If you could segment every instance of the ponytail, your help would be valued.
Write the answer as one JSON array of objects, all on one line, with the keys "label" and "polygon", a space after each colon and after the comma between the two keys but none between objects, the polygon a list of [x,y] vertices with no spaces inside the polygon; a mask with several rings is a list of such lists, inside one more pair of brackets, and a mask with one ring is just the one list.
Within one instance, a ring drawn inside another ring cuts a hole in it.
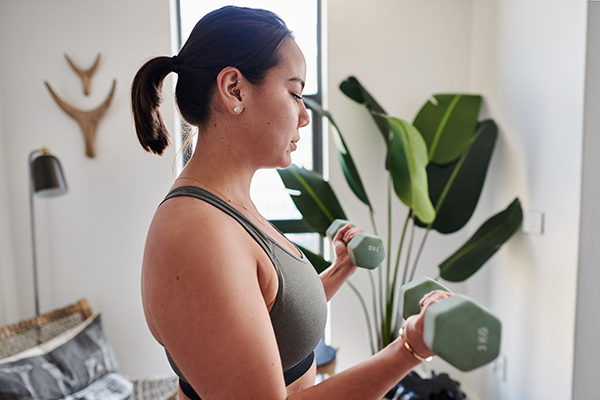
[{"label": "ponytail", "polygon": [[159,107],[162,101],[162,97],[161,92],[164,79],[168,74],[176,69],[176,65],[171,57],[157,57],[150,60],[143,65],[137,73],[133,81],[131,89],[131,104],[135,127],[139,142],[146,151],[161,155],[165,149],[169,144],[169,134],[160,114]]},{"label": "ponytail", "polygon": [[197,23],[178,55],[173,57],[157,57],[145,63],[137,73],[132,84],[131,95],[132,110],[138,139],[144,149],[160,155],[169,144],[169,135],[159,112],[162,84],[165,77],[171,72],[179,74],[174,96],[181,116],[188,124],[200,128],[205,127],[211,116],[211,106],[216,86],[216,79],[221,70],[229,66],[238,68],[246,80],[253,84],[261,84],[270,69],[280,64],[281,58],[279,51],[282,42],[293,35],[280,17],[270,11],[232,6],[225,6],[206,15]]}]

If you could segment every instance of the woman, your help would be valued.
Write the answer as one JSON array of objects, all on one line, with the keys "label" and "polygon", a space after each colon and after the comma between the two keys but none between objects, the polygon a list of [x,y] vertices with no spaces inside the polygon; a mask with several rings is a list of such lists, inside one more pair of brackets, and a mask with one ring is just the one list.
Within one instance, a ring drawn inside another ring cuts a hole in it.
[{"label": "woman", "polygon": [[[132,109],[139,141],[146,150],[161,154],[170,141],[158,110],[162,81],[171,71],[178,74],[176,97],[179,110],[186,121],[199,128],[196,150],[165,200],[158,208],[149,230],[143,262],[142,291],[145,314],[151,333],[166,350],[173,368],[180,377],[180,399],[354,399],[379,399],[397,382],[431,352],[422,341],[423,313],[407,321],[405,343],[400,338],[365,362],[314,385],[316,369],[313,352],[322,335],[326,317],[326,303],[357,268],[349,259],[345,244],[361,230],[346,226],[334,237],[335,259],[330,268],[318,276],[303,254],[260,215],[250,197],[250,180],[259,168],[288,168],[299,138],[299,128],[309,124],[309,116],[302,100],[306,66],[303,55],[283,21],[269,11],[224,6],[201,19],[176,57],[156,57],[147,62],[136,75],[132,87]],[[422,301],[424,309],[447,294],[434,293]]]}]

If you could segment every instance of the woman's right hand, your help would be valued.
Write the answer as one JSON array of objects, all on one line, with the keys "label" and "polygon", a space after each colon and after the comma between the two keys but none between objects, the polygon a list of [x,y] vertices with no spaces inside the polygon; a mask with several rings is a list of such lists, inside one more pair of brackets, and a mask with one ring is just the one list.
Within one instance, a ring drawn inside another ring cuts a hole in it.
[{"label": "woman's right hand", "polygon": [[335,259],[329,268],[320,274],[327,300],[329,301],[349,277],[356,272],[358,268],[350,259],[347,247],[347,243],[364,230],[359,228],[355,228],[348,224],[338,230],[332,241],[332,245],[335,253]]},{"label": "woman's right hand", "polygon": [[333,236],[332,243],[337,261],[344,264],[348,265],[356,271],[356,267],[350,259],[347,248],[348,244],[355,236],[364,231],[362,228],[352,227],[349,223],[339,229],[334,237]]}]

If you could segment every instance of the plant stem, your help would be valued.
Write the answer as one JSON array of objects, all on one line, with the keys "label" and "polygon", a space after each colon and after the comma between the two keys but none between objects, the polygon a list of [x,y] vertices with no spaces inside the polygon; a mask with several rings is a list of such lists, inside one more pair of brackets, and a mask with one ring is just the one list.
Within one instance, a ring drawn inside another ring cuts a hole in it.
[{"label": "plant stem", "polygon": [[[406,231],[407,230],[408,222],[410,221],[411,217],[412,210],[410,209],[409,208],[409,212],[406,218],[403,229],[402,234],[401,240],[399,245],[397,258],[396,263],[396,273],[394,279],[393,284],[395,287],[395,285],[397,278],[397,273],[400,261],[400,256]],[[403,282],[405,281],[407,272],[405,268],[403,275]]]},{"label": "plant stem", "polygon": [[[380,286],[379,300],[380,298],[381,324],[380,334],[381,338],[380,349],[384,348],[389,342],[389,329],[386,328],[386,316],[387,312],[383,304],[387,304],[387,295],[390,282],[391,261],[390,252],[391,248],[392,212],[392,207],[391,203],[392,199],[392,184],[391,173],[388,177],[388,191],[387,195],[388,205],[388,223],[387,246],[387,255],[386,259],[387,263],[386,274],[385,291]],[[384,296],[386,297],[384,302]]]},{"label": "plant stem", "polygon": [[411,281],[414,279],[414,275],[416,271],[416,268],[419,260],[427,238],[431,228],[431,224],[429,224],[426,229],[426,231],[423,238],[416,257],[410,276],[409,281]]},{"label": "plant stem", "polygon": [[359,301],[364,314],[367,326],[367,330],[372,353],[374,356],[375,352],[375,348],[373,339],[371,322],[369,316],[368,312],[367,307],[362,296],[358,290],[350,281],[351,280],[346,280],[346,283],[355,294]]},{"label": "plant stem", "polygon": [[392,283],[387,285],[386,290],[387,299],[386,303],[385,318],[383,324],[384,346],[391,342],[391,331],[394,306],[395,290],[401,254],[406,233],[408,224],[412,210],[409,210],[403,229],[398,249],[397,258],[395,263],[394,276]]},{"label": "plant stem", "polygon": [[392,225],[391,220],[392,222],[391,189],[391,175],[388,181],[388,238],[387,236],[388,242],[387,246],[388,252],[387,262],[386,281],[386,296],[390,284],[391,264],[391,257],[388,255],[391,250],[391,243]]},{"label": "plant stem", "polygon": [[[406,278],[406,271],[408,270],[410,261],[413,244],[416,225],[414,221],[415,216],[410,218],[410,213],[407,217],[407,221],[412,219],[412,223],[410,239],[408,246],[405,265],[404,269],[402,285],[404,285]],[[398,327],[397,306],[398,306],[397,301],[393,300],[391,304],[392,310],[392,315],[395,316],[396,323],[392,325],[394,325],[393,332],[397,331]],[[396,275],[394,278],[394,284],[392,289],[394,296],[393,298],[394,300],[399,293],[399,289],[396,284]]]},{"label": "plant stem", "polygon": [[374,217],[374,213],[372,208],[368,208],[370,209],[370,213],[369,211],[372,226],[374,234],[374,235],[378,236],[376,224]]},{"label": "plant stem", "polygon": [[[378,305],[377,296],[375,290],[375,286],[373,280],[372,272],[370,270],[368,273],[371,284],[371,288],[373,296],[372,302],[374,317],[374,327],[378,327],[382,316],[378,312]],[[373,207],[369,207],[369,213],[374,234],[378,236],[376,223],[374,217],[374,212],[372,208]],[[382,293],[382,269],[381,265],[378,269],[379,291],[378,293]],[[377,334],[377,348],[381,350],[381,334]],[[382,305],[381,302],[379,305],[381,310]]]},{"label": "plant stem", "polygon": [[409,268],[411,253],[414,241],[414,237],[415,229],[416,224],[414,222],[414,218],[413,220],[413,224],[412,224],[410,241],[408,247],[406,260],[403,277],[402,284],[403,286],[406,282],[406,272]]},{"label": "plant stem", "polygon": [[379,322],[378,323],[377,304],[377,300],[376,296],[375,285],[371,269],[364,272],[366,272],[369,280],[371,290],[372,298],[372,302],[374,317],[373,315],[374,321],[374,327],[377,327]]}]

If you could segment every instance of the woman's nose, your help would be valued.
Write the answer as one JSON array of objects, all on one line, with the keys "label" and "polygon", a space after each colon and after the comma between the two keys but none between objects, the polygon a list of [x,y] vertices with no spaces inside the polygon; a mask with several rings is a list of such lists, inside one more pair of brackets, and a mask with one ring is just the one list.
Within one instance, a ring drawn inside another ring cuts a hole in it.
[{"label": "woman's nose", "polygon": [[310,122],[310,115],[307,110],[305,105],[302,101],[302,105],[299,117],[299,128],[301,128],[307,126]]}]

